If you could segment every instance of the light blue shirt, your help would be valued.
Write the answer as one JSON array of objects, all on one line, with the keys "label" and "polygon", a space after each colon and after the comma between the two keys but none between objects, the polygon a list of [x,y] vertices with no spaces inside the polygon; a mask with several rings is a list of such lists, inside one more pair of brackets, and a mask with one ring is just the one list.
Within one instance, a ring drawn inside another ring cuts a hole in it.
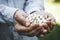
[{"label": "light blue shirt", "polygon": [[37,40],[37,37],[36,36],[32,37],[23,36],[18,34],[19,33],[14,32],[14,26],[12,25],[13,23],[13,16],[16,10],[23,10],[27,13],[25,14],[29,14],[34,11],[43,11],[44,7],[44,1],[42,0],[0,0],[0,33],[1,37],[0,35],[0,40]]}]

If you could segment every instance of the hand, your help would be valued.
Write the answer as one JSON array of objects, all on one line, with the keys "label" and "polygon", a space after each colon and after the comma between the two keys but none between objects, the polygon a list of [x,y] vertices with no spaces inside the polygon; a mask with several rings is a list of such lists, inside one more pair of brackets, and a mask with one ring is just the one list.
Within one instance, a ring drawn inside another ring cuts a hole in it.
[{"label": "hand", "polygon": [[30,23],[25,19],[27,16],[27,14],[22,10],[17,10],[14,15],[14,23],[16,21],[25,26],[29,26]]},{"label": "hand", "polygon": [[[32,24],[28,27],[24,26],[20,24],[16,21],[15,22],[15,30],[18,34],[22,35],[29,36],[31,37],[36,35],[36,33],[40,32],[40,28],[41,29],[38,24]],[[39,28],[38,29],[38,27],[39,27]]]},{"label": "hand", "polygon": [[[47,21],[48,19],[47,23],[50,28],[51,31],[54,27],[56,22],[54,17],[51,13],[45,12],[44,11],[44,15],[48,18]],[[49,29],[48,26],[47,28]]]},{"label": "hand", "polygon": [[[41,37],[43,37],[52,30],[55,24],[55,20],[52,14],[50,14],[46,12],[40,13],[42,12],[33,12],[38,15],[43,15],[45,18],[46,16],[48,21],[45,23],[43,23],[43,28],[42,29],[46,29],[45,31],[43,30],[43,32],[41,32],[36,36]],[[46,30],[47,30],[47,32],[45,32]]]},{"label": "hand", "polygon": [[35,24],[31,24],[24,18],[28,16],[22,11],[17,11],[14,16],[14,20],[15,30],[17,32],[21,35],[31,36],[35,36],[36,35],[40,32],[42,27],[38,26],[40,25],[36,23]]}]

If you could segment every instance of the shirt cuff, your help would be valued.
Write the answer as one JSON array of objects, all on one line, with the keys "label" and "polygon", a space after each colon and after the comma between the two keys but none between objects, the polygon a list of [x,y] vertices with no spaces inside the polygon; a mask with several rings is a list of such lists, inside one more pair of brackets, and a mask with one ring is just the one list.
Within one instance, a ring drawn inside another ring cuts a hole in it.
[{"label": "shirt cuff", "polygon": [[[16,8],[10,8],[10,7],[8,7],[6,9],[8,9],[8,10],[5,10],[6,13],[8,13],[5,16],[7,16],[5,17],[6,19],[7,20],[11,22],[13,22],[13,17],[16,11],[19,9],[16,9]],[[7,17],[7,18],[6,17]]]}]

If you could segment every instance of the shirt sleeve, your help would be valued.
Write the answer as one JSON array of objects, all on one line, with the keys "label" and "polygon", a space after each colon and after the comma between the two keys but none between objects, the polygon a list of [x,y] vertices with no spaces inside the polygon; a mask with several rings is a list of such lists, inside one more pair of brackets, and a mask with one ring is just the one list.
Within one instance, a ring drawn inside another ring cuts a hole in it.
[{"label": "shirt sleeve", "polygon": [[17,9],[6,6],[2,4],[0,4],[0,23],[2,23],[13,22],[13,16],[16,10],[19,10]]},{"label": "shirt sleeve", "polygon": [[44,9],[44,0],[27,0],[25,4],[25,12],[29,14],[34,11],[43,11]]}]

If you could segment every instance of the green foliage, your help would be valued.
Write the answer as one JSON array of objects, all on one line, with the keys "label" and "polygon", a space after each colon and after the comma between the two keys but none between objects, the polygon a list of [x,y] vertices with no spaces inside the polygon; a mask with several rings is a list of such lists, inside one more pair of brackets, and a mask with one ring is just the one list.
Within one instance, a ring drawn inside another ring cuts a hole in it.
[{"label": "green foliage", "polygon": [[50,33],[46,36],[45,37],[40,39],[39,37],[39,40],[60,40],[60,25],[56,24],[55,29],[54,27],[53,31],[50,32],[52,33]]},{"label": "green foliage", "polygon": [[60,0],[53,0],[56,2],[60,2]]}]

